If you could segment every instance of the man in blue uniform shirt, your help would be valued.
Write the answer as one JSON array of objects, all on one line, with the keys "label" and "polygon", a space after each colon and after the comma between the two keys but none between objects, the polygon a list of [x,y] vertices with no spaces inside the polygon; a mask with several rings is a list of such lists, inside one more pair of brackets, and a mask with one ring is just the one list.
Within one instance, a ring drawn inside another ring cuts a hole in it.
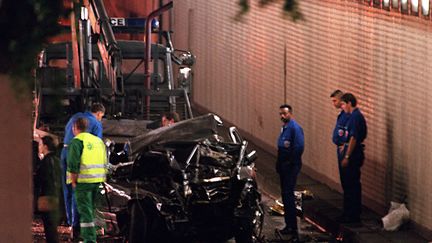
[{"label": "man in blue uniform shirt", "polygon": [[301,126],[293,119],[292,112],[292,107],[286,104],[280,106],[280,118],[283,123],[282,129],[278,141],[278,153],[276,165],[276,170],[280,177],[281,194],[284,207],[284,216],[286,227],[279,231],[281,234],[292,235],[294,241],[298,240],[298,233],[296,213],[294,191],[296,185],[296,181],[302,165],[302,161],[301,157],[304,150],[304,135]]},{"label": "man in blue uniform shirt", "polygon": [[349,117],[349,114],[345,113],[343,109],[341,107],[341,98],[343,94],[344,93],[340,90],[335,90],[330,96],[333,106],[341,112],[338,115],[335,127],[333,131],[332,141],[337,147],[337,153],[339,158],[339,150],[342,150],[341,146],[343,146],[346,127],[346,123]]},{"label": "man in blue uniform shirt", "polygon": [[[335,127],[333,131],[332,140],[336,147],[337,156],[338,162],[338,166],[341,183],[343,185],[342,177],[343,171],[342,172],[341,162],[344,156],[345,140],[345,133],[347,129],[346,125],[350,114],[344,111],[341,106],[341,97],[343,96],[343,92],[340,90],[335,90],[330,96],[333,106],[341,112],[338,115]],[[345,211],[345,205],[344,207],[344,213],[340,216],[338,220],[341,221],[346,220]]]},{"label": "man in blue uniform shirt", "polygon": [[341,181],[344,194],[344,212],[342,220],[341,218],[341,223],[353,223],[360,222],[361,206],[361,185],[360,178],[361,174],[360,169],[365,158],[364,153],[364,145],[362,144],[367,135],[367,127],[365,119],[357,105],[357,101],[354,95],[350,93],[345,93],[341,98],[342,109],[343,109],[345,113],[350,114],[346,124],[346,129],[344,137],[344,144],[343,149],[339,158],[341,175]]},{"label": "man in blue uniform shirt", "polygon": [[67,147],[71,141],[74,137],[73,130],[72,132],[73,125],[78,118],[85,118],[88,120],[89,124],[87,131],[88,132],[102,139],[102,135],[103,131],[101,121],[105,113],[105,107],[100,103],[95,103],[91,106],[90,110],[83,113],[79,112],[73,115],[69,120],[65,128],[64,140],[63,141],[64,145],[63,149],[61,153],[62,177],[63,190],[65,206],[66,214],[68,223],[72,228],[72,237],[76,239],[79,234],[79,229],[80,225],[78,212],[76,204],[76,201],[71,184],[66,184],[66,177],[67,163],[66,163],[68,151]]}]

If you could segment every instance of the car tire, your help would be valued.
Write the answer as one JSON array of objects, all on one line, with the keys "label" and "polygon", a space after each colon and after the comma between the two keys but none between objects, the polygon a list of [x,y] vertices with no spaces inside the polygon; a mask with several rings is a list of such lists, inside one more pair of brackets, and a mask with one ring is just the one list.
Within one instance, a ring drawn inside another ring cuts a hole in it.
[{"label": "car tire", "polygon": [[259,239],[260,239],[262,235],[262,231],[264,224],[264,213],[263,206],[259,203],[258,202],[255,212],[254,217],[252,220],[252,232],[254,240]]},{"label": "car tire", "polygon": [[261,237],[262,229],[264,222],[264,211],[262,210],[262,206],[261,204],[257,204],[255,210],[255,212],[252,218],[243,218],[239,220],[239,224],[238,230],[235,236],[236,243],[251,243],[259,241]]},{"label": "car tire", "polygon": [[251,225],[251,221],[249,218],[239,219],[239,225],[238,230],[235,235],[235,239],[236,243],[252,243],[253,241],[253,226]]},{"label": "car tire", "polygon": [[130,221],[128,239],[128,243],[142,243],[147,242],[147,235],[148,223],[146,215],[146,213],[143,206],[141,205],[139,201],[135,201],[131,203],[130,210]]}]

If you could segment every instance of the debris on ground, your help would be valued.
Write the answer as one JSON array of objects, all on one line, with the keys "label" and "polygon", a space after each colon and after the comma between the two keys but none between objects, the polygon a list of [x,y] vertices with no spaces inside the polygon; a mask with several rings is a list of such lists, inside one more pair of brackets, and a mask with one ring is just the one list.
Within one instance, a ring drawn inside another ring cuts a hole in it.
[{"label": "debris on ground", "polygon": [[[297,211],[297,215],[301,216],[303,213],[302,202],[305,200],[312,200],[314,196],[313,197],[313,193],[308,190],[305,190],[301,191],[296,191],[294,192],[295,198],[295,203]],[[270,208],[270,214],[280,215],[283,216],[284,214],[284,206],[280,199],[276,199],[274,204],[268,208]]]},{"label": "debris on ground", "polygon": [[409,221],[409,217],[410,213],[408,209],[406,207],[404,203],[400,203],[394,202],[392,200],[391,205],[388,214],[382,218],[382,221],[384,230],[391,231],[395,231],[399,229],[401,225]]}]

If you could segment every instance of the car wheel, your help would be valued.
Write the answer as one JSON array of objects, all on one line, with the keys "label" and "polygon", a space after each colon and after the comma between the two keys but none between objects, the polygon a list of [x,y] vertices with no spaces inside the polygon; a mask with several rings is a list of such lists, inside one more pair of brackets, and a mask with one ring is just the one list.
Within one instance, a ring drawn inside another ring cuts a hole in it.
[{"label": "car wheel", "polygon": [[142,243],[146,242],[148,225],[146,214],[144,208],[140,203],[139,201],[136,201],[131,203],[130,210],[130,222],[129,229],[128,242],[131,243]]},{"label": "car wheel", "polygon": [[254,214],[251,218],[243,218],[239,220],[239,229],[235,236],[236,243],[250,243],[257,242],[261,239],[261,235],[264,222],[264,212],[260,204],[257,204]]},{"label": "car wheel", "polygon": [[254,218],[252,219],[253,235],[254,240],[260,239],[261,237],[263,227],[264,223],[264,212],[263,208],[261,204],[257,204],[257,207],[255,211]]},{"label": "car wheel", "polygon": [[239,220],[239,225],[237,233],[236,231],[235,239],[236,243],[252,243],[253,241],[253,227],[249,218],[244,218]]}]

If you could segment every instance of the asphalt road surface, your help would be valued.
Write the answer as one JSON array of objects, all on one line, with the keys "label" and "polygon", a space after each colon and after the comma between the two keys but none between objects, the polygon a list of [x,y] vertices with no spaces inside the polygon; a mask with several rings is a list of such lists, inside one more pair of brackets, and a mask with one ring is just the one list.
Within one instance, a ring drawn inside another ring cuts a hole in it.
[{"label": "asphalt road surface", "polygon": [[[290,242],[289,238],[280,237],[279,235],[275,233],[275,229],[282,229],[285,225],[284,221],[283,216],[271,212],[270,207],[275,205],[275,201],[263,194],[262,201],[265,208],[265,219],[263,231],[263,241],[261,241],[265,243],[276,242]],[[333,237],[317,224],[307,218],[298,217],[298,223],[300,242],[337,242]]]},{"label": "asphalt road surface", "polygon": [[[266,243],[289,242],[291,241],[280,237],[275,233],[275,229],[282,229],[284,226],[283,216],[271,212],[270,207],[271,206],[275,205],[275,201],[264,194],[262,200],[265,210],[265,220],[261,238],[258,243]],[[313,222],[306,218],[298,217],[300,238],[301,242],[338,242],[330,235]],[[35,219],[33,222],[32,232],[33,230],[33,243],[40,243],[45,242],[42,223],[40,219]],[[59,226],[58,229],[60,240],[60,242],[71,242],[69,237],[70,233],[70,229],[65,226]],[[108,237],[98,239],[98,242],[108,243],[115,242],[123,242],[122,238]],[[225,243],[235,243],[234,238]],[[205,243],[204,241],[199,243]]]}]

